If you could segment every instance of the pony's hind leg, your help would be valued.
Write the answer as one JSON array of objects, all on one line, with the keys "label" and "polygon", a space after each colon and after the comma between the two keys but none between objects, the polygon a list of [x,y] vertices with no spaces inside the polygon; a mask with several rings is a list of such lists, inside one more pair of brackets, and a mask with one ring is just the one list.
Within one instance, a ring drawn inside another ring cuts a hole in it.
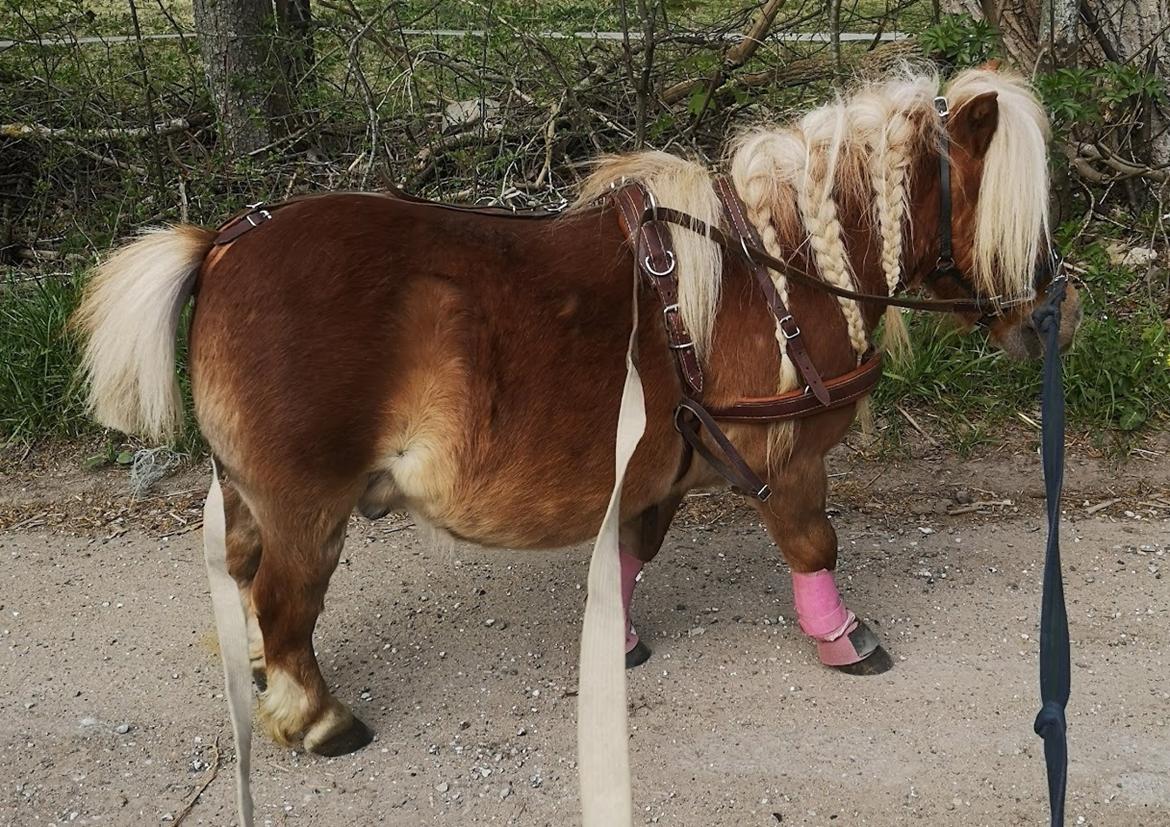
[{"label": "pony's hind leg", "polygon": [[263,551],[252,585],[251,594],[262,633],[268,687],[259,700],[260,719],[276,742],[289,745],[302,738],[306,750],[331,757],[356,750],[372,741],[373,732],[329,692],[314,654],[312,637],[331,576],[340,556],[353,499],[335,502],[332,507],[300,507],[284,492],[259,514]]},{"label": "pony's hind leg", "polygon": [[222,485],[226,527],[227,564],[229,572],[237,583],[246,614],[250,661],[254,680],[262,692],[266,687],[266,680],[263,641],[252,596],[252,584],[261,560],[261,544],[259,527],[235,486],[225,480]]},{"label": "pony's hind leg", "polygon": [[823,457],[795,458],[769,482],[774,496],[756,506],[770,534],[781,550],[791,569],[796,613],[801,628],[816,641],[819,657],[823,663],[851,674],[880,674],[892,667],[893,662],[869,627],[846,608],[835,583],[834,575],[837,559],[837,536],[825,512],[827,480]]}]

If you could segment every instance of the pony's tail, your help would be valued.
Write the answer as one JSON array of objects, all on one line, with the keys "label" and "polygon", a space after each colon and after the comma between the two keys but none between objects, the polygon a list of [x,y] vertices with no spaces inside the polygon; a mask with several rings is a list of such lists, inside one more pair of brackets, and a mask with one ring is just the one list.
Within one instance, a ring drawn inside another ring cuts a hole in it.
[{"label": "pony's tail", "polygon": [[200,266],[212,246],[214,233],[200,227],[186,225],[148,230],[141,237],[116,251],[95,273],[70,324],[84,339],[81,366],[88,389],[88,409],[99,424],[130,434],[137,434],[160,442],[173,437],[180,423],[182,404],[175,368],[175,338],[181,312],[191,295]]}]

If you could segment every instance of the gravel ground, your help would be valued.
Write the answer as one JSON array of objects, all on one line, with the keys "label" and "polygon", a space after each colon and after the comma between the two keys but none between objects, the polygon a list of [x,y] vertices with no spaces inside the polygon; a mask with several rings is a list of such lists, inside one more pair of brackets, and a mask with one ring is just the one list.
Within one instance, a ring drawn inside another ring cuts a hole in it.
[{"label": "gravel ground", "polygon": [[[886,464],[838,459],[832,498],[843,549],[841,577],[848,604],[880,634],[897,665],[885,676],[852,678],[823,668],[793,622],[787,571],[751,512],[724,496],[694,498],[640,587],[634,614],[655,657],[628,675],[636,822],[667,825],[1038,825],[1046,822],[1042,748],[1031,727],[1036,710],[1037,621],[1043,541],[1038,460],[1033,453],[1002,453],[972,462],[938,455]],[[167,481],[165,492],[143,505],[124,500],[124,479],[111,473],[82,475],[65,467],[37,467],[0,480],[0,654],[0,824],[231,824],[233,755],[197,530],[190,530],[204,478],[195,471]],[[576,659],[588,550],[528,553],[436,548],[398,514],[373,524],[355,521],[317,634],[320,662],[337,691],[378,733],[377,741],[355,755],[326,760],[257,740],[254,781],[260,823],[569,825],[578,818],[574,759]],[[1069,824],[1170,826],[1170,577],[1170,466],[1166,440],[1120,469],[1079,454],[1070,460],[1064,545],[1073,652]]]}]

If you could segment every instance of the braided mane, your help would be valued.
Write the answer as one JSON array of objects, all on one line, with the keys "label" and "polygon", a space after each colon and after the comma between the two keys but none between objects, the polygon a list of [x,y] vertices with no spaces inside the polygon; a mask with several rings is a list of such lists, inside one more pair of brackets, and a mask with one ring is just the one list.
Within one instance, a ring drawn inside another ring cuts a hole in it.
[{"label": "braided mane", "polygon": [[[907,205],[915,159],[939,146],[941,123],[932,104],[940,84],[936,73],[903,71],[890,78],[867,85],[814,110],[788,126],[750,129],[732,142],[726,165],[769,254],[785,260],[805,248],[823,280],[846,289],[858,289],[844,240],[841,214],[860,215],[879,232],[881,268],[890,293],[901,281],[908,216]],[[989,90],[997,93],[998,124],[986,155],[976,212],[972,276],[981,295],[1017,297],[1029,292],[1034,263],[1048,231],[1047,121],[1034,93],[1022,78],[995,70],[965,70],[948,83],[946,91],[952,111]],[[699,164],[657,152],[603,158],[583,186],[578,204],[592,202],[616,180],[641,180],[661,203],[717,223],[722,211],[707,170]],[[680,312],[702,356],[709,348],[720,292],[722,253],[714,243],[689,233],[674,233],[679,250]],[[870,346],[862,312],[855,300],[837,299],[858,359]],[[794,389],[798,380],[781,331],[775,332],[782,356],[778,391]],[[896,309],[887,314],[887,343],[905,342],[905,330]],[[781,298],[789,300],[785,276],[769,271]],[[790,424],[773,425],[778,445],[787,444]]]}]

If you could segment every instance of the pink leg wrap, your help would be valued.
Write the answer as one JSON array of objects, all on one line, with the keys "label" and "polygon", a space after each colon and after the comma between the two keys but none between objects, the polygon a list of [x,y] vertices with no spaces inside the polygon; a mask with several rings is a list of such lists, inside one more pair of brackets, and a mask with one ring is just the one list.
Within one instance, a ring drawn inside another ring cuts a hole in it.
[{"label": "pink leg wrap", "polygon": [[859,662],[874,651],[858,652],[849,636],[859,625],[855,615],[845,607],[836,586],[833,572],[822,569],[812,573],[792,573],[793,587],[797,617],[801,628],[817,641],[819,656],[823,663],[832,666],[843,666]]},{"label": "pink leg wrap", "polygon": [[623,549],[620,553],[621,581],[622,599],[627,629],[626,634],[626,652],[630,652],[638,643],[638,636],[630,620],[630,608],[637,578],[643,567],[643,562]]}]

